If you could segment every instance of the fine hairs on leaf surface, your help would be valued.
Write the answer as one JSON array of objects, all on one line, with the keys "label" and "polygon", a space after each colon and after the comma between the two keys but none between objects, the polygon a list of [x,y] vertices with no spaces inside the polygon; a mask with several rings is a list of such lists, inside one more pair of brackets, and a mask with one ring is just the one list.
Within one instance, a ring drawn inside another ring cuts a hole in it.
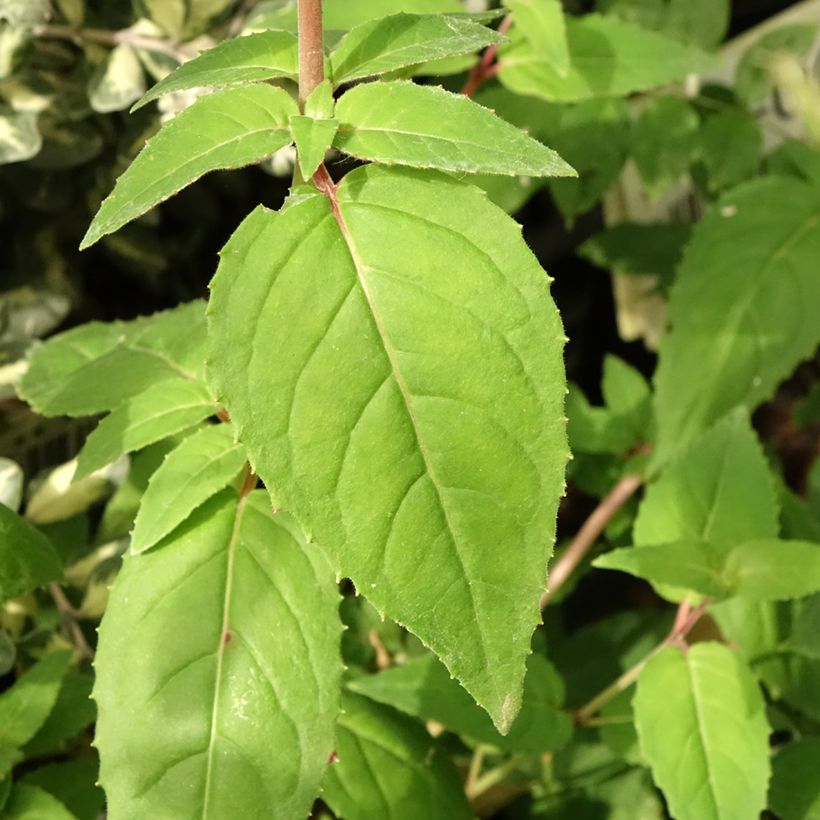
[{"label": "fine hairs on leaf surface", "polygon": [[[563,425],[563,330],[549,295],[547,277],[522,241],[519,228],[474,189],[442,176],[369,167],[348,174],[331,202],[319,195],[301,197],[276,214],[258,208],[241,226],[224,249],[209,304],[211,382],[229,412],[256,472],[262,477],[276,505],[289,510],[329,556],[336,572],[351,579],[378,609],[409,628],[430,646],[505,732],[519,710],[525,658],[538,613],[567,453]],[[297,329],[284,320],[293,310],[305,316]],[[277,350],[277,368],[268,367],[268,350]],[[324,259],[322,270],[313,273],[312,258]],[[311,275],[321,276],[321,289],[309,284]]]}]

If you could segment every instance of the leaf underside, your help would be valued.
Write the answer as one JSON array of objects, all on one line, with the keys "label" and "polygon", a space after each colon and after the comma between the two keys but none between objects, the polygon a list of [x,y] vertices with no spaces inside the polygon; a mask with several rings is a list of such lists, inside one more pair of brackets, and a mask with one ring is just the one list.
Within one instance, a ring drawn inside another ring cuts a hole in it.
[{"label": "leaf underside", "polygon": [[531,633],[540,619],[538,597],[543,588],[567,454],[563,415],[563,330],[549,295],[547,277],[521,239],[520,228],[475,189],[443,176],[369,166],[346,176],[332,205],[323,195],[300,197],[276,214],[257,208],[229,241],[212,285],[210,378],[276,505],[293,513],[310,537],[326,550],[337,573],[350,578],[378,609],[406,626],[432,648],[504,732],[518,711]]}]

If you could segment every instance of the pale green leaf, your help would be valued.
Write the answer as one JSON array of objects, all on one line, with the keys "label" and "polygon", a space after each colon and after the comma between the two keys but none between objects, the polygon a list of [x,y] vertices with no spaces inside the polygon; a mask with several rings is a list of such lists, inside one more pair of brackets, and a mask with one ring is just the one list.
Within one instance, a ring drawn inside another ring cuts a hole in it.
[{"label": "pale green leaf", "polygon": [[0,504],[0,603],[30,591],[60,578],[62,574],[62,566],[58,555],[48,539],[4,504]]},{"label": "pale green leaf", "polygon": [[134,106],[135,110],[169,93],[205,86],[222,86],[263,81],[279,77],[294,77],[298,72],[297,41],[292,34],[282,31],[268,31],[225,41],[181,66],[158,83]]},{"label": "pale green leaf", "polygon": [[15,462],[8,458],[0,457],[0,504],[9,508],[13,511],[19,510],[22,499],[24,479],[22,468]]},{"label": "pale green leaf", "polygon": [[31,26],[45,21],[49,15],[50,9],[48,0],[0,0],[0,21],[5,20],[13,26]]},{"label": "pale green leaf", "polygon": [[766,792],[769,775],[768,729],[763,699],[755,681],[735,652],[718,643],[698,643],[685,652],[675,647],[666,648],[651,660],[641,673],[633,702],[641,750],[676,820],[749,820],[757,818],[766,805]]},{"label": "pale green leaf", "polygon": [[552,101],[572,102],[600,96],[622,96],[680,80],[690,73],[699,73],[708,67],[711,61],[703,52],[654,32],[616,19],[592,14],[577,18],[566,18],[566,29],[570,58],[570,69],[566,76],[561,76],[542,54],[521,36],[503,50],[499,75],[501,82],[515,92],[539,97]]},{"label": "pale green leaf", "polygon": [[306,116],[291,116],[289,120],[290,127],[296,146],[299,165],[303,178],[307,180],[311,178],[324,158],[333,141],[339,126],[338,120],[332,119],[316,119]]},{"label": "pale green leaf", "polygon": [[112,233],[212,170],[238,168],[260,161],[291,141],[288,117],[299,112],[296,103],[282,88],[262,84],[233,87],[201,98],[168,123],[153,137],[117,182],[113,192],[103,203],[81,244],[81,249],[91,246],[106,234]]},{"label": "pale green leaf", "polygon": [[367,166],[344,177],[334,207],[320,194],[295,199],[278,215],[257,208],[225,247],[210,301],[211,379],[275,504],[294,513],[310,537],[327,550],[338,573],[350,578],[378,609],[409,628],[434,650],[504,731],[517,714],[531,634],[540,617],[538,608],[567,455],[563,415],[563,330],[548,291],[548,280],[521,238],[520,228],[478,190],[441,175]]},{"label": "pale green leaf", "polygon": [[420,86],[409,82],[395,81],[363,84],[355,87],[342,96],[336,105],[336,117],[341,123],[333,144],[336,148],[359,158],[390,164],[397,164],[459,172],[541,176],[573,176],[575,172],[556,153],[465,96],[454,94],[436,86]]},{"label": "pale green leaf", "polygon": [[699,118],[694,108],[688,101],[670,96],[662,96],[649,101],[633,124],[630,147],[631,154],[642,180],[652,195],[657,196],[679,181],[693,162],[698,145]]},{"label": "pale green leaf", "polygon": [[403,664],[375,675],[356,678],[348,685],[351,690],[425,721],[433,720],[459,735],[511,752],[522,752],[536,755],[562,748],[572,735],[572,721],[569,713],[561,711],[564,697],[563,683],[554,669],[542,656],[532,655],[529,660],[521,711],[506,736],[499,734],[486,714],[455,681],[451,679],[444,666],[431,655]]},{"label": "pale green leaf", "polygon": [[[770,396],[780,381],[789,375],[800,361],[814,353],[820,340],[820,324],[816,320],[816,305],[820,303],[820,283],[816,263],[820,253],[820,189],[784,176],[753,181],[725,195],[696,227],[671,292],[669,306],[671,329],[661,342],[655,401],[659,430],[656,458],[658,464],[737,404],[752,407]],[[788,203],[788,207],[772,207],[772,203]]]},{"label": "pale green leaf", "polygon": [[680,541],[705,541],[729,547],[748,540],[777,537],[778,531],[778,510],[777,497],[765,456],[746,415],[736,411],[715,426],[680,454],[648,488],[640,506],[634,529],[634,540],[637,545],[654,545]]},{"label": "pale green leaf", "polygon": [[548,65],[561,77],[566,77],[570,68],[570,58],[563,7],[560,0],[509,0],[504,4],[512,13],[514,21],[533,48]]},{"label": "pale green leaf", "polygon": [[122,110],[127,108],[145,92],[145,79],[142,65],[136,53],[129,45],[121,44],[111,51],[92,77],[89,86],[89,101],[93,110],[104,114]]},{"label": "pale green leaf", "polygon": [[162,28],[175,39],[180,40],[188,12],[189,0],[133,0],[135,6],[140,15],[148,17]]},{"label": "pale green leaf", "polygon": [[113,410],[88,437],[79,455],[77,468],[74,478],[79,479],[113,462],[123,454],[139,450],[162,439],[188,429],[215,414],[217,408],[206,387],[201,383],[179,376],[154,383],[149,389],[125,401]]},{"label": "pale green leaf", "polygon": [[48,717],[57,699],[71,656],[70,652],[55,652],[38,661],[8,689],[0,695],[0,747],[20,747],[32,739]]},{"label": "pale green leaf", "polygon": [[8,163],[21,162],[31,159],[40,153],[43,143],[42,137],[38,129],[37,121],[38,117],[36,113],[25,111],[4,111],[0,108],[0,165]]},{"label": "pale green leaf", "polygon": [[113,409],[123,401],[144,391],[159,381],[177,376],[199,381],[203,378],[206,340],[204,306],[201,301],[194,301],[172,310],[127,322],[91,323],[56,336],[34,350],[30,357],[30,363],[19,389],[20,396],[42,415],[84,416]]},{"label": "pale green leaf", "polygon": [[769,806],[781,820],[820,820],[820,781],[817,776],[820,766],[820,738],[809,737],[787,745],[776,753],[772,762],[772,778],[769,794]]},{"label": "pale green leaf", "polygon": [[223,424],[207,426],[183,441],[179,446],[168,454],[159,469],[151,476],[137,515],[131,543],[132,552],[139,553],[153,546],[187,519],[189,515],[209,498],[221,490],[237,477],[246,462],[245,448],[234,442],[230,426]]},{"label": "pale green leaf", "polygon": [[343,710],[338,723],[336,748],[338,759],[329,769],[323,785],[322,797],[336,814],[346,820],[418,820],[422,818],[445,818],[449,820],[468,820],[474,816],[465,796],[461,780],[445,754],[437,749],[434,739],[420,724],[393,710],[362,697],[347,694],[343,702]]},{"label": "pale green leaf", "polygon": [[494,31],[466,17],[443,15],[425,15],[401,13],[360,24],[351,30],[339,43],[331,54],[332,74],[335,86],[355,79],[382,74],[402,68],[432,61],[455,55],[467,54],[504,39]]},{"label": "pale green leaf", "polygon": [[273,516],[267,495],[259,491],[242,500],[229,488],[201,507],[161,550],[127,558],[113,588],[100,633],[94,695],[98,705],[97,744],[101,758],[101,782],[106,791],[109,817],[209,817],[226,819],[271,816],[301,820],[308,814],[332,750],[340,680],[338,595],[332,574],[318,550],[306,547],[297,529],[284,514]]},{"label": "pale green leaf", "polygon": [[16,783],[13,788],[3,813],[4,820],[76,820],[75,816],[69,812],[61,802],[42,788],[25,783]]},{"label": "pale green leaf", "polygon": [[710,49],[716,47],[725,36],[729,26],[731,11],[731,0],[598,0],[597,7],[604,12],[658,31],[682,41]]}]

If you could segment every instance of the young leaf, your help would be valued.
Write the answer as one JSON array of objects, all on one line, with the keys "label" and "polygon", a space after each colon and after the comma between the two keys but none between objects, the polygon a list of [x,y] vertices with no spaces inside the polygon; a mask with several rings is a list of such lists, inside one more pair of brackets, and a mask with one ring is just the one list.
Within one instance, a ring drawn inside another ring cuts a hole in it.
[{"label": "young leaf", "polygon": [[561,711],[564,698],[563,683],[554,669],[542,656],[532,655],[529,660],[521,711],[506,736],[499,734],[486,714],[455,681],[451,679],[444,666],[430,654],[422,658],[384,671],[376,675],[359,677],[348,684],[351,690],[425,721],[433,720],[462,736],[511,752],[520,752],[537,755],[556,750],[566,745],[572,734],[572,722],[568,713]]},{"label": "young leaf", "polygon": [[16,783],[13,787],[3,813],[4,820],[77,820],[62,803],[42,788],[26,783]]},{"label": "young leaf", "polygon": [[738,656],[728,648],[716,643],[699,643],[684,652],[674,646],[666,648],[651,660],[641,673],[633,703],[641,749],[669,805],[670,814],[678,820],[724,820],[758,817],[766,804],[766,789],[769,776],[768,729],[763,699],[756,683]]},{"label": "young leaf", "polygon": [[504,38],[496,32],[466,17],[452,15],[399,13],[360,24],[345,35],[330,55],[333,80],[336,86],[353,80],[382,74],[402,68],[441,59],[446,57],[474,52],[493,43],[502,42]]},{"label": "young leaf", "polygon": [[348,695],[344,700],[337,731],[337,761],[330,767],[323,785],[322,797],[336,814],[350,820],[369,820],[377,817],[386,820],[417,820],[422,817],[468,820],[474,816],[466,799],[460,778],[446,757],[437,751],[434,739],[420,724],[386,707],[355,695]]},{"label": "young leaf", "polygon": [[[209,316],[212,335],[211,378],[276,505],[293,512],[311,538],[325,548],[339,574],[350,578],[378,609],[406,626],[428,644],[505,732],[517,713],[532,630],[540,618],[538,608],[567,455],[563,415],[563,330],[547,289],[548,280],[521,238],[520,228],[477,190],[442,175],[367,166],[346,176],[331,202],[321,194],[298,198],[277,215],[257,208],[228,242],[213,282]],[[300,314],[298,326],[286,320]]]},{"label": "young leaf", "polygon": [[0,504],[0,604],[46,584],[50,581],[55,581],[63,575],[63,569],[60,557],[48,539],[4,504]]},{"label": "young leaf", "polygon": [[298,71],[297,42],[292,33],[281,31],[266,31],[225,41],[204,52],[192,60],[182,65],[154,86],[134,106],[132,110],[136,110],[166,94],[206,86],[224,86],[264,81],[279,77],[294,77]]},{"label": "young leaf", "polygon": [[300,820],[308,814],[332,749],[340,679],[338,597],[332,574],[317,549],[306,549],[293,523],[284,515],[273,516],[266,494],[258,492],[242,500],[229,488],[199,508],[163,549],[127,558],[113,588],[100,635],[94,696],[98,703],[97,742],[101,757],[101,782],[106,790],[110,818],[189,816],[195,806],[196,814],[229,820],[258,815],[261,807],[275,807],[277,818]]},{"label": "young leaf", "polygon": [[89,436],[79,455],[74,480],[79,479],[113,462],[123,454],[138,450],[164,438],[192,427],[215,413],[217,409],[204,384],[178,376],[167,380],[155,383],[147,390],[126,401],[111,412]]},{"label": "young leaf", "polygon": [[71,658],[71,652],[54,652],[39,661],[17,680],[15,684],[0,695],[0,747],[17,748],[28,742],[37,732],[47,719],[57,699],[60,688]]},{"label": "young leaf", "polygon": [[514,21],[533,48],[559,76],[566,77],[570,67],[570,57],[563,9],[560,0],[508,0],[505,5],[512,12]]},{"label": "young leaf", "polygon": [[111,410],[124,401],[148,389],[158,381],[178,376],[200,382],[203,377],[206,340],[204,306],[201,301],[195,301],[171,310],[128,322],[90,323],[56,336],[34,350],[19,389],[20,396],[42,415],[84,416]]},{"label": "young leaf", "polygon": [[572,176],[576,173],[554,152],[468,98],[434,86],[422,86],[409,82],[394,81],[363,84],[355,87],[342,96],[336,105],[336,117],[341,123],[333,144],[336,148],[359,158],[390,164],[397,164],[459,172],[541,176]]},{"label": "young leaf", "polygon": [[[768,397],[777,385],[804,358],[813,354],[820,340],[820,324],[816,320],[814,305],[820,304],[820,279],[817,275],[816,260],[820,254],[820,190],[793,178],[771,177],[753,181],[724,196],[696,228],[687,249],[671,294],[669,307],[671,328],[661,343],[655,398],[659,435],[655,457],[659,464],[737,404],[752,407]],[[771,208],[774,202],[789,202],[788,208]]]},{"label": "young leaf", "polygon": [[334,119],[315,119],[310,116],[290,116],[289,124],[296,145],[299,167],[304,179],[310,179],[313,175],[324,158],[327,151],[331,146],[338,129],[339,123]]},{"label": "young leaf", "polygon": [[138,553],[145,551],[170,533],[185,520],[193,511],[237,477],[247,460],[243,446],[234,442],[232,430],[228,424],[206,426],[185,440],[167,456],[157,471],[151,476],[137,515],[131,543],[131,552]]},{"label": "young leaf", "polygon": [[612,18],[592,14],[577,18],[567,17],[566,30],[571,67],[564,77],[550,63],[545,56],[521,35],[502,54],[499,77],[502,83],[515,92],[554,101],[572,102],[599,96],[622,96],[679,80],[688,74],[700,72],[709,66],[711,60],[701,51],[635,25]]},{"label": "young leaf", "polygon": [[238,168],[260,161],[291,141],[288,117],[299,113],[296,103],[284,89],[266,85],[250,85],[226,89],[199,99],[167,124],[152,138],[118,181],[113,191],[103,203],[81,244],[81,249],[88,248],[105,235],[112,233],[212,170]]},{"label": "young leaf", "polygon": [[820,816],[820,790],[817,786],[817,773],[820,769],[820,738],[810,737],[789,744],[775,754],[772,763],[772,778],[769,794],[769,806],[781,820],[817,820]]},{"label": "young leaf", "polygon": [[60,578],[63,571],[59,556],[47,538],[4,504],[0,504],[0,604]]}]

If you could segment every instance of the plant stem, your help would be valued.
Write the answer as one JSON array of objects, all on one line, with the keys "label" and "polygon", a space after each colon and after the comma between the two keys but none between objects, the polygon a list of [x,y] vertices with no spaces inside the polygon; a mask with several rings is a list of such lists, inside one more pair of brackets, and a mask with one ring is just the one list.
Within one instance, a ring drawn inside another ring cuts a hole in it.
[{"label": "plant stem", "polygon": [[49,591],[61,618],[64,628],[70,639],[82,657],[92,661],[96,655],[88,643],[77,620],[80,614],[71,604],[58,583],[53,582],[48,585]]},{"label": "plant stem", "polygon": [[127,45],[131,47],[168,55],[180,61],[196,56],[197,52],[170,40],[155,38],[137,34],[131,29],[116,31],[88,28],[76,28],[64,25],[40,25],[33,28],[34,35],[39,38],[68,40],[80,46],[86,43],[93,43],[113,47],[119,45]]},{"label": "plant stem", "polygon": [[656,655],[667,647],[680,644],[699,620],[711,601],[706,597],[698,607],[692,608],[686,599],[679,605],[677,616],[673,626],[666,638],[662,641],[644,658],[624,673],[586,704],[575,712],[575,720],[577,726],[590,725],[591,720],[603,706],[623,691],[636,682],[646,664]]},{"label": "plant stem", "polygon": [[[496,60],[499,44],[495,43],[487,48],[479,61],[472,69],[462,90],[462,94],[469,97],[473,95],[481,85],[497,73]],[[502,20],[497,32],[502,35],[508,31],[512,24],[512,16],[508,15]]]},{"label": "plant stem", "polygon": [[518,755],[514,755],[498,766],[489,770],[485,774],[474,781],[471,786],[466,791],[468,799],[474,800],[481,795],[504,780],[507,776],[522,764],[522,757]]},{"label": "plant stem", "polygon": [[563,553],[549,572],[549,588],[541,597],[541,609],[548,605],[552,596],[560,589],[580,563],[614,516],[643,483],[643,476],[631,474],[623,477],[603,499],[584,523],[570,545]]},{"label": "plant stem", "polygon": [[486,752],[486,746],[479,744],[475,749],[471,758],[468,772],[465,784],[465,792],[469,798],[472,793],[476,784],[480,778],[483,766],[484,759]]},{"label": "plant stem", "polygon": [[299,61],[299,100],[300,108],[304,109],[304,104],[307,98],[324,79],[324,60],[322,10],[322,0],[298,0],[298,39]]}]

